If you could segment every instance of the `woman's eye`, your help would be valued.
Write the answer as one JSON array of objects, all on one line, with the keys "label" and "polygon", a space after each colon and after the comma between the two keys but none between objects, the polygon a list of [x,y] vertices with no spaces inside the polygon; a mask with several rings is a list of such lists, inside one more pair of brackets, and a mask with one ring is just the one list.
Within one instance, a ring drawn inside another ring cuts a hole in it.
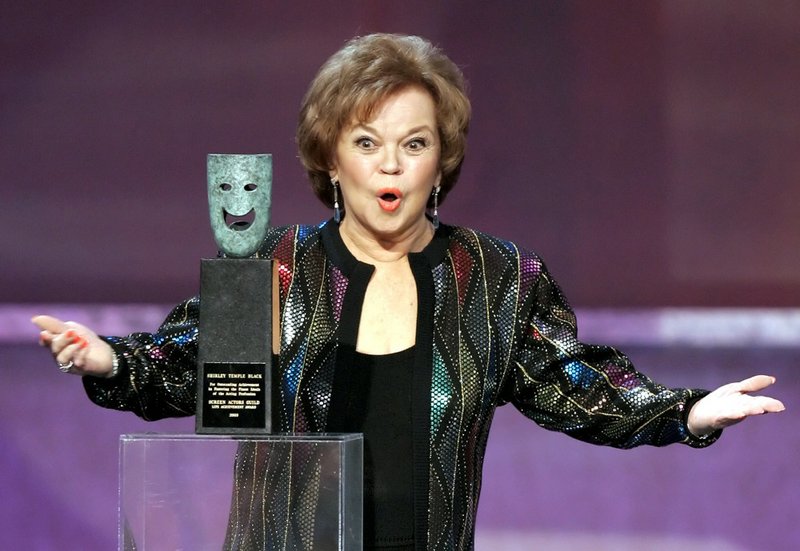
[{"label": "woman's eye", "polygon": [[372,139],[365,137],[361,137],[356,140],[356,144],[359,148],[366,149],[370,149],[374,147],[375,145]]},{"label": "woman's eye", "polygon": [[418,151],[424,149],[427,145],[427,141],[423,138],[416,138],[409,141],[406,146],[409,150],[414,151]]}]

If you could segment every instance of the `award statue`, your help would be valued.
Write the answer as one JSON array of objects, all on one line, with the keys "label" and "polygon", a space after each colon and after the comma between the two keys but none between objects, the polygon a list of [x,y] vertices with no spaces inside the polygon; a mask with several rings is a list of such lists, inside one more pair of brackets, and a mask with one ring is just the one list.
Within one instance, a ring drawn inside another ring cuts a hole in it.
[{"label": "award statue", "polygon": [[228,434],[257,435],[271,432],[271,375],[273,292],[272,261],[253,257],[266,235],[269,224],[272,176],[271,155],[211,155],[207,158],[207,177],[210,220],[215,239],[220,251],[220,258],[202,260],[198,346],[198,388],[195,432],[199,434]]}]

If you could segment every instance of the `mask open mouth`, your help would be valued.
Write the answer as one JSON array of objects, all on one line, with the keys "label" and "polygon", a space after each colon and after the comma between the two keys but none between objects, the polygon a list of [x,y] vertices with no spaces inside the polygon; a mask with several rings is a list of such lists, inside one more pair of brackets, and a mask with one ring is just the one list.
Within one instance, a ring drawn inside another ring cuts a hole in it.
[{"label": "mask open mouth", "polygon": [[241,216],[233,215],[224,210],[223,213],[225,224],[231,229],[235,231],[241,231],[245,230],[251,226],[255,219],[255,210],[253,209]]}]

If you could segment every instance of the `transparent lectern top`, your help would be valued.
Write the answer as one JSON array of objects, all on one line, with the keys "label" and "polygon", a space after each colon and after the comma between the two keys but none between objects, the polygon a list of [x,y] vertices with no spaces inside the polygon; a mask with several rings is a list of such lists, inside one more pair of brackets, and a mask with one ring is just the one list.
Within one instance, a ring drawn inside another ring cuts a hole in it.
[{"label": "transparent lectern top", "polygon": [[120,549],[152,550],[169,549],[217,550],[230,548],[245,549],[361,549],[362,529],[362,466],[363,440],[361,434],[337,434],[267,435],[247,438],[222,435],[157,434],[133,434],[120,437]]}]

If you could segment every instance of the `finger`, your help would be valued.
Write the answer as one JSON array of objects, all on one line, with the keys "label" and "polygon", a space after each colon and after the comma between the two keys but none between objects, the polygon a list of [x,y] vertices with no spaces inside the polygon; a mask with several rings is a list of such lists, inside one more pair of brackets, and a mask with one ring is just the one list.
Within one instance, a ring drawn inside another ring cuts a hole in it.
[{"label": "finger", "polygon": [[83,338],[77,337],[72,343],[77,347],[74,354],[72,359],[74,363],[77,368],[82,369],[86,367],[88,350],[89,344],[87,340]]},{"label": "finger", "polygon": [[50,347],[54,336],[51,332],[44,330],[40,332],[39,341],[40,346],[46,347]]},{"label": "finger", "polygon": [[74,358],[76,354],[79,349],[79,344],[75,343],[76,344],[70,344],[63,348],[56,356],[56,361],[60,364],[66,364],[73,360],[74,364]]},{"label": "finger", "polygon": [[768,397],[760,396],[762,397],[756,397],[764,413],[776,413],[784,411],[785,407],[783,403],[779,400]]},{"label": "finger", "polygon": [[51,352],[55,355],[59,355],[68,345],[80,343],[82,339],[74,330],[66,330],[65,332],[55,335],[51,340],[50,344]]},{"label": "finger", "polygon": [[65,322],[57,318],[46,315],[39,315],[32,318],[31,321],[41,329],[56,334],[61,333],[65,330],[66,326]]},{"label": "finger", "polygon": [[76,349],[74,354],[72,358],[73,363],[76,368],[82,371],[86,367],[88,358],[88,342],[82,339],[75,343]]},{"label": "finger", "polygon": [[764,375],[757,375],[739,382],[737,385],[739,391],[746,393],[759,391],[775,383],[775,377]]},{"label": "finger", "polygon": [[83,375],[87,373],[87,367],[90,363],[88,342],[81,340],[81,341],[71,344],[66,352],[72,355],[64,361],[60,356],[55,360],[60,364],[72,362],[72,367],[69,371],[69,373]]},{"label": "finger", "polygon": [[76,337],[81,338],[87,341],[96,337],[96,334],[90,329],[83,325],[73,321],[67,321],[63,322],[66,333],[72,338]]},{"label": "finger", "polygon": [[740,420],[750,416],[766,414],[767,413],[777,413],[785,409],[781,402],[772,398],[761,396],[749,397],[745,404],[742,405],[741,409],[737,415],[732,415],[730,418]]},{"label": "finger", "polygon": [[70,343],[71,345],[71,340],[63,333],[58,333],[60,334],[53,335],[50,340],[50,350],[53,355],[58,356]]}]

